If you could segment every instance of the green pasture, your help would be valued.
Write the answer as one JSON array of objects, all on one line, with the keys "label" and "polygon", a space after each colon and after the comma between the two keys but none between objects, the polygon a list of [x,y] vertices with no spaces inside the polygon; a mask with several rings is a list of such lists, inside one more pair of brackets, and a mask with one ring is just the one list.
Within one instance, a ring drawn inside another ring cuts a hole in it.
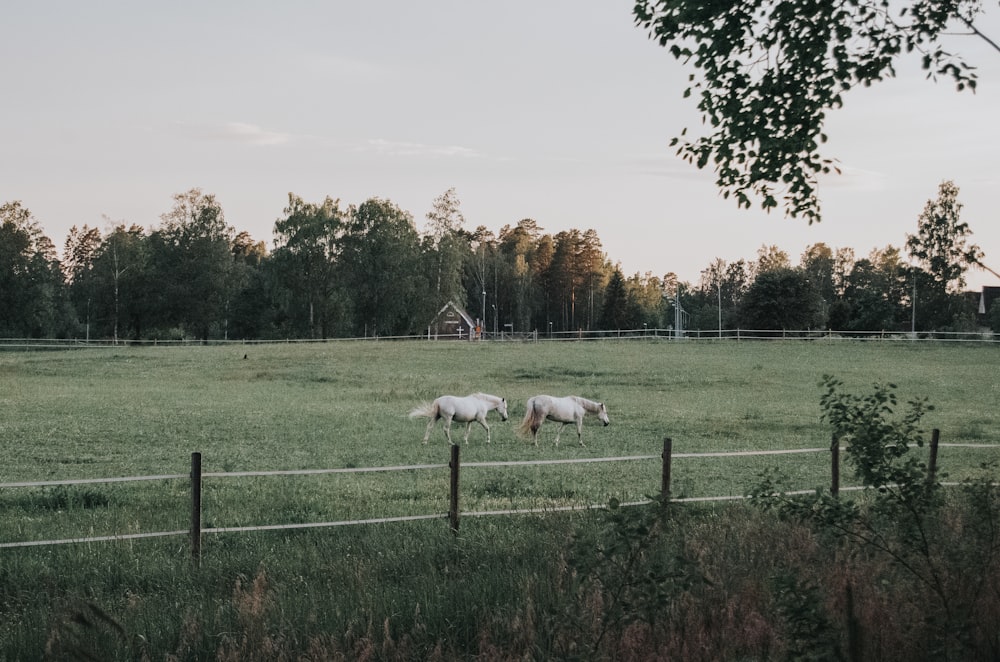
[{"label": "green pasture", "polygon": [[[180,347],[134,347],[0,353],[0,430],[6,457],[0,468],[0,483],[189,473],[191,452],[201,452],[206,473],[448,464],[449,449],[439,422],[428,444],[422,444],[426,420],[406,417],[412,407],[441,395],[486,391],[508,399],[510,419],[504,423],[491,411],[492,445],[477,424],[462,449],[462,464],[497,461],[659,455],[664,437],[672,438],[675,453],[828,447],[831,431],[820,419],[820,380],[825,373],[839,377],[848,391],[866,393],[875,382],[896,384],[900,401],[925,397],[935,408],[924,418],[925,429],[939,428],[944,443],[1000,444],[1000,349],[994,346],[896,342],[681,342],[653,339],[631,341],[506,343],[422,342],[348,342]],[[447,511],[447,468],[375,473],[205,479],[205,527],[298,523],[438,513]],[[187,480],[162,480],[139,483],[4,489],[0,517],[7,541],[185,529],[189,518]],[[471,511],[638,501],[658,491],[661,466],[656,458],[615,463],[513,467],[466,467],[462,473],[462,509]],[[828,455],[818,454],[674,459],[672,484],[674,497],[742,495],[766,469],[780,467],[794,490],[828,486]],[[537,448],[514,433],[527,398],[538,393],[581,395],[606,402],[612,422],[607,428],[587,418],[582,448],[571,425],[564,428],[560,446],[553,445],[557,424],[543,424]],[[947,447],[941,451],[941,467],[956,481],[998,451]],[[461,443],[465,425],[453,425],[453,439]]]},{"label": "green pasture", "polygon": [[[511,418],[503,424],[492,412],[493,444],[477,426],[462,449],[461,506],[464,512],[596,504],[644,499],[659,489],[662,438],[671,436],[675,453],[826,447],[832,433],[820,419],[821,377],[833,373],[851,393],[868,394],[875,382],[896,384],[900,402],[925,397],[935,408],[923,419],[924,429],[939,428],[943,443],[1000,444],[1000,347],[896,342],[677,342],[649,339],[634,341],[506,343],[380,342],[120,348],[0,352],[0,483],[188,474],[192,451],[202,452],[205,473],[437,465],[434,469],[297,476],[205,477],[202,522],[205,528],[304,523],[442,513],[448,508],[448,447],[439,423],[427,445],[421,444],[426,422],[406,417],[411,408],[438,395],[486,391],[508,398]],[[438,520],[205,536],[201,565],[193,566],[186,536],[0,549],[0,660],[93,659],[582,659],[573,642],[596,638],[583,619],[600,601],[583,610],[572,590],[571,546],[604,530],[600,514],[463,517],[459,536]],[[187,529],[190,515],[189,481],[166,477],[146,482],[0,488],[0,543]],[[781,529],[750,508],[726,503],[698,508],[664,540],[685,539],[696,557],[733,556],[710,572],[752,582],[766,574],[775,549],[794,551]],[[744,495],[764,470],[780,467],[792,489],[822,488],[829,484],[827,454],[673,459],[673,494],[677,497]],[[528,396],[577,394],[606,402],[612,422],[607,428],[588,418],[581,448],[571,427],[554,447],[555,423],[544,423],[537,448],[513,433]],[[941,468],[957,481],[1000,454],[996,448],[941,448]],[[640,456],[654,459],[567,465],[475,467],[476,462]],[[715,639],[742,651],[755,648],[725,630]]]}]

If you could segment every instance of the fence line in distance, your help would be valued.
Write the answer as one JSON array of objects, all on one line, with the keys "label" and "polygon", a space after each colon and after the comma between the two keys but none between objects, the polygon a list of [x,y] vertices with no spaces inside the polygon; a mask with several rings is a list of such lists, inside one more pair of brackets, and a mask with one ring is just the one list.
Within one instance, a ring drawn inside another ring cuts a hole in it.
[{"label": "fence line in distance", "polygon": [[[257,477],[380,472],[410,470],[445,469],[448,464],[422,464],[376,467],[249,471],[229,472],[204,472],[202,476],[215,478],[238,477]],[[189,474],[165,474],[143,476],[32,481],[0,483],[0,489],[11,488],[39,487],[183,479],[189,478]],[[462,463],[464,467],[489,467],[574,464],[659,459],[660,455],[636,455],[630,456],[542,460],[492,461]],[[828,452],[830,448],[806,448],[747,451],[725,451],[673,453],[673,458],[722,457],[733,457]],[[941,443],[939,447],[985,448],[1000,448],[999,444]]]}]

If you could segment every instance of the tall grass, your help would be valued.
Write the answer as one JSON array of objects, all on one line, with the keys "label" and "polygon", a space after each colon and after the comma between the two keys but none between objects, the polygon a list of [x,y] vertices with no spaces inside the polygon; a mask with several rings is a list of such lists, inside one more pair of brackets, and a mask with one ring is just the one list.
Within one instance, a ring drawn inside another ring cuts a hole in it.
[{"label": "tall grass", "polygon": [[[206,472],[447,463],[448,449],[439,428],[423,446],[423,423],[405,417],[413,405],[445,393],[493,392],[509,399],[512,422],[491,421],[494,443],[474,427],[463,462],[658,454],[663,436],[673,437],[675,452],[820,447],[829,443],[830,430],[819,421],[820,377],[830,372],[857,391],[877,382],[896,382],[901,397],[927,397],[935,407],[923,422],[941,430],[944,442],[996,443],[1000,438],[996,347],[887,343],[651,343],[340,343],[238,347],[134,348],[0,354],[0,432],[6,452],[0,482],[158,474],[186,474],[191,451],[201,451]],[[440,520],[319,530],[218,535],[206,538],[201,568],[192,567],[184,538],[0,550],[0,659],[56,659],[91,653],[101,659],[458,659],[588,658],[653,659],[658,652],[693,659],[766,659],[794,649],[773,569],[829,561],[828,554],[810,534],[737,505],[680,508],[651,543],[673,587],[657,605],[650,618],[613,621],[612,554],[600,555],[617,535],[601,513],[464,519],[457,537]],[[235,526],[444,512],[448,472],[428,470],[396,473],[206,479],[205,526]],[[183,480],[147,483],[2,490],[0,494],[0,528],[6,541],[187,528],[187,486]],[[655,461],[575,466],[463,469],[463,509],[485,509],[632,500],[656,492],[660,466]],[[675,460],[674,494],[696,496],[744,494],[758,472],[777,463],[803,489],[827,484],[825,456]],[[588,420],[581,449],[569,433],[554,447],[555,424],[543,424],[537,449],[511,432],[527,397],[542,393],[582,395],[607,402],[613,425],[604,429]],[[946,448],[941,467],[957,479],[972,474],[984,450]],[[833,604],[844,596],[816,586],[816,601]]]}]

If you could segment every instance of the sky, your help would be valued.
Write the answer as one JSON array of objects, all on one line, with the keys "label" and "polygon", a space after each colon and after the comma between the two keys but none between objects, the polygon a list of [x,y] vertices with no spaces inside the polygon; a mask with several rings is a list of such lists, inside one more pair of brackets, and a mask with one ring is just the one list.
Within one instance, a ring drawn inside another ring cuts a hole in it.
[{"label": "sky", "polygon": [[[821,180],[822,223],[810,225],[777,212],[741,209],[718,193],[711,170],[700,171],[676,156],[669,140],[701,122],[693,100],[681,96],[691,72],[633,24],[631,0],[510,0],[504,3],[451,0],[316,1],[32,2],[5,2],[0,57],[0,202],[21,200],[60,250],[72,225],[106,228],[113,222],[156,228],[177,194],[196,188],[216,196],[230,225],[272,245],[274,221],[282,217],[290,192],[311,203],[332,196],[346,206],[379,196],[410,212],[421,232],[435,198],[454,187],[468,231],[483,225],[494,232],[531,217],[547,232],[595,229],[608,258],[627,275],[673,273],[693,284],[715,259],[754,261],[761,246],[778,246],[794,263],[814,243],[854,250],[858,258],[890,245],[901,249],[942,180],[955,181],[966,222],[990,269],[1000,271],[1000,53],[976,37],[955,34],[945,44],[979,69],[977,92],[958,92],[948,80],[928,81],[916,58],[899,63],[897,78],[847,93],[844,107],[828,114],[824,156],[837,159],[844,174]],[[989,0],[979,27],[1000,42],[1000,6]],[[1000,284],[1000,278],[980,269],[967,272],[969,289]]]}]

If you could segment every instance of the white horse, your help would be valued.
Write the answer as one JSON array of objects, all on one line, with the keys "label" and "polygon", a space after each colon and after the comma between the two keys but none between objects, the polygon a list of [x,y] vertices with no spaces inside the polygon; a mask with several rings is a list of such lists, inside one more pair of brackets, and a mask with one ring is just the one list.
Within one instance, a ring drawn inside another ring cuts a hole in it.
[{"label": "white horse", "polygon": [[475,393],[465,397],[459,397],[447,395],[439,397],[431,403],[423,403],[409,413],[409,418],[426,417],[430,419],[422,443],[427,444],[431,432],[438,419],[444,419],[444,430],[449,443],[453,443],[450,434],[451,421],[466,422],[466,430],[464,440],[467,445],[472,422],[478,421],[487,432],[487,443],[491,442],[490,429],[486,421],[486,414],[493,409],[497,410],[503,422],[508,419],[507,405],[505,398],[483,393]]},{"label": "white horse", "polygon": [[610,424],[605,404],[576,396],[555,397],[547,395],[537,395],[527,400],[525,417],[516,432],[525,436],[529,430],[537,447],[537,432],[544,420],[550,420],[561,423],[555,439],[555,444],[558,445],[561,432],[564,426],[575,422],[580,445],[584,446],[582,439],[582,427],[585,414],[590,413],[596,414],[599,420],[606,426]]}]

